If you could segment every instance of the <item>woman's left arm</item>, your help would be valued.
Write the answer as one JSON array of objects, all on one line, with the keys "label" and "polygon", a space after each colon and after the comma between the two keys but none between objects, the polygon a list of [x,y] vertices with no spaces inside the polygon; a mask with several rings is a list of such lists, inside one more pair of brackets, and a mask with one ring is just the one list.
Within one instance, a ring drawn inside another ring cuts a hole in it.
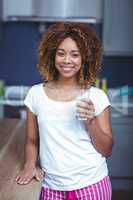
[{"label": "woman's left arm", "polygon": [[96,150],[102,154],[103,156],[107,157],[111,155],[112,153],[113,141],[112,130],[110,120],[110,107],[108,107],[104,109],[105,110],[93,119],[89,119],[86,121],[86,125],[88,132],[89,133],[93,144]]}]

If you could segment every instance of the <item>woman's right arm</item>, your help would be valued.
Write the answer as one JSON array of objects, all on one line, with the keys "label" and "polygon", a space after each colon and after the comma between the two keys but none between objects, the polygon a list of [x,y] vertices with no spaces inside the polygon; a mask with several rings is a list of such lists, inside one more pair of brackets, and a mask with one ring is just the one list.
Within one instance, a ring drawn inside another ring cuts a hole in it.
[{"label": "woman's right arm", "polygon": [[27,108],[27,115],[26,130],[26,134],[25,151],[24,166],[22,171],[17,175],[16,180],[18,184],[26,184],[28,183],[34,178],[39,181],[43,176],[43,174],[42,170],[38,167],[37,166],[38,157],[39,141],[39,137],[37,121],[37,117]]},{"label": "woman's right arm", "polygon": [[27,108],[27,115],[26,130],[26,134],[25,151],[25,164],[28,165],[36,165],[37,160],[38,158],[38,152],[39,142],[38,144],[39,138],[37,122],[37,119],[35,115]]}]

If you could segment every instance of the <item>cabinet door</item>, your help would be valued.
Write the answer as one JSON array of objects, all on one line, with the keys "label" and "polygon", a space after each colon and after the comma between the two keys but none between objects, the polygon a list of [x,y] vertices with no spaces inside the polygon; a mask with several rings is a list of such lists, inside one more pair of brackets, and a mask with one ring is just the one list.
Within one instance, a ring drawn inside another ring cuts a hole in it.
[{"label": "cabinet door", "polygon": [[10,16],[33,16],[34,14],[35,9],[34,6],[34,1],[36,0],[3,0],[3,19],[5,19]]},{"label": "cabinet door", "polygon": [[133,0],[109,0],[105,1],[104,2],[104,13],[103,32],[103,43],[105,54],[105,55],[109,55],[124,56],[122,55],[129,56],[133,56]]},{"label": "cabinet door", "polygon": [[65,18],[72,19],[72,17],[75,21],[76,19],[85,20],[92,19],[92,21],[101,22],[103,15],[103,0],[63,0],[38,0],[37,2],[36,0],[37,16],[46,17],[52,18],[56,20],[56,18]]},{"label": "cabinet door", "polygon": [[112,156],[108,159],[108,162],[110,170],[111,176],[116,177],[133,177],[133,119],[131,118],[126,118],[122,117],[124,118],[117,118],[112,121],[113,134],[114,138],[114,144]]}]

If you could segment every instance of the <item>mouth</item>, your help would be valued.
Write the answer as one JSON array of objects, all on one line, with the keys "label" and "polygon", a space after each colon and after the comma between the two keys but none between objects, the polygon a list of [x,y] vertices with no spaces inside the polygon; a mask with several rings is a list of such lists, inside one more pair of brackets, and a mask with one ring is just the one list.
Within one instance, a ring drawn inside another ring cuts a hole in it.
[{"label": "mouth", "polygon": [[62,66],[61,67],[62,71],[67,72],[69,72],[73,70],[74,68],[75,67]]}]

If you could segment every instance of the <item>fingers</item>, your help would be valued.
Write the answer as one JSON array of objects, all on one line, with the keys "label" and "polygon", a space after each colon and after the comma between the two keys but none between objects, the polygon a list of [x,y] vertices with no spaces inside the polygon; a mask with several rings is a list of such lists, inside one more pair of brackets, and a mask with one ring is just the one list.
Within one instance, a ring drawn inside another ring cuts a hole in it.
[{"label": "fingers", "polygon": [[35,178],[37,181],[41,181],[43,178],[44,174],[42,170],[38,168],[36,171]]},{"label": "fingers", "polygon": [[79,103],[80,102],[85,102],[89,104],[92,104],[93,106],[93,102],[89,99],[84,98],[80,99]]},{"label": "fingers", "polygon": [[81,100],[77,103],[77,107],[86,108],[91,108],[89,109],[94,108],[94,105],[91,100],[87,101],[89,100],[83,99]]},{"label": "fingers", "polygon": [[18,184],[22,184],[23,186],[23,184],[27,184],[31,181],[33,177],[31,176],[29,176],[21,174],[22,175],[18,176],[16,180]]},{"label": "fingers", "polygon": [[82,119],[80,120],[84,119],[83,120],[93,119],[94,117],[94,113],[93,112],[91,113],[92,112],[88,113],[83,112],[81,113],[82,112],[76,114],[77,119]]},{"label": "fingers", "polygon": [[94,112],[93,111],[89,111],[85,110],[86,111],[79,111],[78,109],[77,114],[77,116],[83,117],[92,118],[94,117]]},{"label": "fingers", "polygon": [[28,182],[32,182],[30,181],[35,177],[36,180],[39,181],[43,178],[44,174],[42,170],[38,167],[36,168],[31,170],[30,168],[30,170],[28,169],[29,170],[25,169],[23,170],[17,175],[16,180],[18,184],[24,185],[30,183]]},{"label": "fingers", "polygon": [[95,111],[94,106],[88,106],[86,107],[82,106],[84,107],[78,106],[77,107],[77,111],[80,113],[84,113],[88,114],[96,112]]},{"label": "fingers", "polygon": [[23,184],[21,185],[25,184],[28,184],[33,178],[35,174],[35,171],[34,170],[28,171],[24,169],[25,170],[22,170],[16,178],[16,180],[18,184]]},{"label": "fingers", "polygon": [[83,99],[83,100],[78,103],[77,105],[77,109],[76,112],[77,110],[77,115],[76,116],[81,118],[92,119],[94,118],[95,111],[94,107],[94,103],[93,105],[92,101],[88,101]]}]

